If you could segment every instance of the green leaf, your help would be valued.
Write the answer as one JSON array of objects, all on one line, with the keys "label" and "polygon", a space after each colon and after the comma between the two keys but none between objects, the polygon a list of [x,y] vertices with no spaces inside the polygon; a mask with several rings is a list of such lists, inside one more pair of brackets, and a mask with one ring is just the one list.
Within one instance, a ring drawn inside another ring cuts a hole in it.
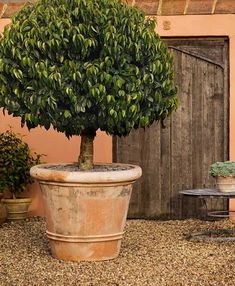
[{"label": "green leaf", "polygon": [[109,95],[105,98],[107,98],[107,102],[109,103],[111,101],[112,97],[113,96]]},{"label": "green leaf", "polygon": [[69,110],[65,110],[64,112],[64,116],[66,119],[71,117],[72,116]]}]

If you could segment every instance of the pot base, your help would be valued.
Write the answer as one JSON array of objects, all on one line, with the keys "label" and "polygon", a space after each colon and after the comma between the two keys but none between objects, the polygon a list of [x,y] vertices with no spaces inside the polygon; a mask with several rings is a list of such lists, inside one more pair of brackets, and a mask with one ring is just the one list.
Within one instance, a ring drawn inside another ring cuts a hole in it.
[{"label": "pot base", "polygon": [[110,235],[98,235],[82,236],[60,235],[47,231],[47,236],[50,242],[51,249],[53,257],[59,259],[69,261],[87,261],[108,260],[113,259],[117,257],[120,251],[121,241],[123,233],[119,233]]},{"label": "pot base", "polygon": [[114,241],[95,243],[66,243],[53,241],[50,241],[51,252],[53,257],[60,260],[71,261],[99,261],[110,260],[118,257],[120,251],[121,241]]}]

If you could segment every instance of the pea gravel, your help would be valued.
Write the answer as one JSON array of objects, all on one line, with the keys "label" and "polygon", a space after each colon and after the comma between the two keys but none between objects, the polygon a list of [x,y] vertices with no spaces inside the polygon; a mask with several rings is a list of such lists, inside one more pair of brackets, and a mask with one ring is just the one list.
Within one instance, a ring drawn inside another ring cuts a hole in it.
[{"label": "pea gravel", "polygon": [[0,286],[16,286],[20,285],[33,286],[54,285],[58,286],[65,285],[99,286],[106,285],[113,286],[117,285],[150,286],[173,286],[180,285],[184,286],[235,285],[235,242],[194,242],[185,240],[184,236],[196,231],[205,230],[211,228],[223,228],[233,229],[234,223],[228,220],[211,222],[197,220],[169,221],[161,221],[129,220],[126,227],[126,234],[122,244],[122,250],[120,256],[116,260],[101,262],[64,262],[51,258],[45,231],[46,227],[43,218],[31,218],[25,221],[6,223],[0,227]]}]

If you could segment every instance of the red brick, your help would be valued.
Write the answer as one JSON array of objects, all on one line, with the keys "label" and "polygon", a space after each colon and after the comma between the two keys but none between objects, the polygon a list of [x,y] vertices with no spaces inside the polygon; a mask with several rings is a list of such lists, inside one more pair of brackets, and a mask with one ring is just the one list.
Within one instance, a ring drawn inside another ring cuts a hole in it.
[{"label": "red brick", "polygon": [[187,11],[186,15],[187,14],[211,14],[212,12],[214,0],[190,0],[189,3]]},{"label": "red brick", "polygon": [[162,0],[162,5],[161,14],[164,15],[180,15],[184,14],[185,4],[186,6],[186,0],[164,0],[163,2]]},{"label": "red brick", "polygon": [[233,0],[218,0],[217,4],[215,8],[215,12],[213,12],[218,14],[222,13],[220,14],[226,13],[228,14],[235,13],[235,1]]},{"label": "red brick", "polygon": [[159,1],[160,0],[136,0],[135,3],[136,6],[143,10],[144,10],[144,12],[148,15],[152,15],[157,14],[158,7]]}]

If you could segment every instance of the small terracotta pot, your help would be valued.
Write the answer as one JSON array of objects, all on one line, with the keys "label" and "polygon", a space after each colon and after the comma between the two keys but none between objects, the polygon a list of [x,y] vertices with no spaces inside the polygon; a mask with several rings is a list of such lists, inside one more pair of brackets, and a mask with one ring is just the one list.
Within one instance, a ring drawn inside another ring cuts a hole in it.
[{"label": "small terracotta pot", "polygon": [[216,177],[216,182],[218,190],[222,192],[235,192],[235,177],[230,176],[228,177],[223,177],[220,176]]},{"label": "small terracotta pot", "polygon": [[[32,177],[39,181],[44,201],[47,224],[47,236],[50,242],[53,257],[64,260],[75,261],[95,261],[112,259],[118,256],[120,250],[121,240],[124,233],[124,228],[133,184],[142,174],[141,168],[137,166],[118,164],[118,166],[122,166],[125,170],[100,172],[102,171],[75,171],[71,172],[48,169],[47,166],[52,164],[45,164],[32,167],[30,172]],[[53,164],[56,169],[57,164]]]},{"label": "small terracotta pot", "polygon": [[26,198],[8,199],[4,199],[6,198],[2,199],[2,202],[5,206],[7,210],[8,216],[7,214],[7,219],[10,220],[22,220],[26,218],[27,218],[28,210],[30,203],[31,205],[32,199],[30,198]]},{"label": "small terracotta pot", "polygon": [[0,225],[6,221],[7,215],[6,207],[1,203],[1,198],[2,200],[3,195],[4,194],[0,193]]}]

